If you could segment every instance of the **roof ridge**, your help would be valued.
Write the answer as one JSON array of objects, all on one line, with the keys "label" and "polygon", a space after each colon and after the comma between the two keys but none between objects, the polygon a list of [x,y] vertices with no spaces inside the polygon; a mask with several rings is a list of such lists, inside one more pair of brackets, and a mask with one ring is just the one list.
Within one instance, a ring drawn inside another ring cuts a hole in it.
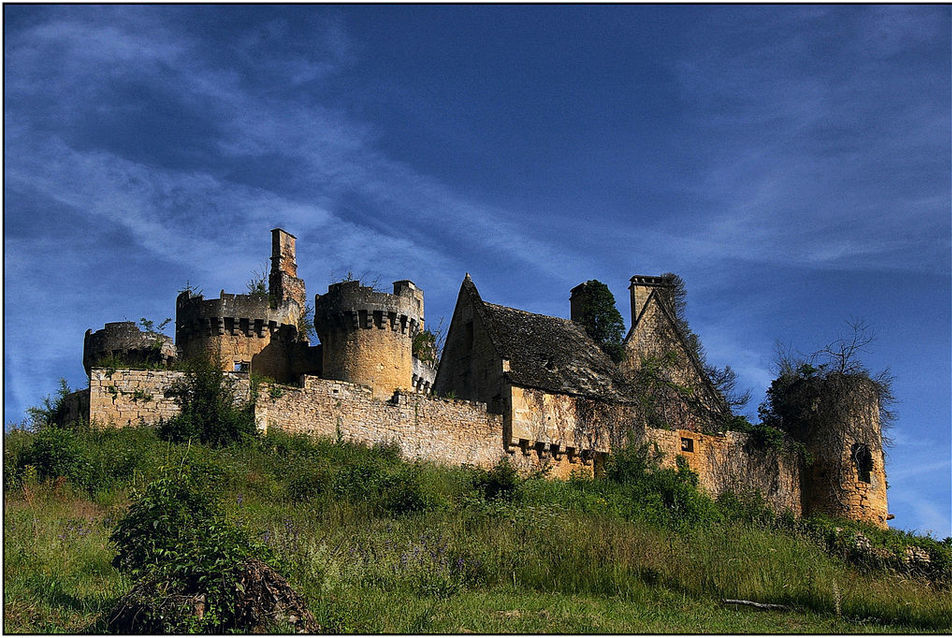
[{"label": "roof ridge", "polygon": [[568,318],[560,317],[532,312],[499,304],[483,301],[484,305],[533,316],[556,320],[571,324],[578,327],[578,323]]}]

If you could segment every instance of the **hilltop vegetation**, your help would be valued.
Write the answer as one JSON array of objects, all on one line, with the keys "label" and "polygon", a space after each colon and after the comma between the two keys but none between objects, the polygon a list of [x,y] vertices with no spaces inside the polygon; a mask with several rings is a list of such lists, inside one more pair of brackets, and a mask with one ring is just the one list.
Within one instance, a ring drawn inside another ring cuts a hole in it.
[{"label": "hilltop vegetation", "polygon": [[[217,539],[259,549],[303,596],[324,632],[911,632],[952,630],[952,543],[840,521],[775,516],[754,500],[731,495],[713,501],[697,491],[695,476],[685,468],[658,470],[649,450],[629,449],[613,457],[603,478],[555,481],[539,476],[521,479],[504,464],[491,471],[404,462],[395,449],[272,434],[229,445],[161,441],[155,429],[94,430],[47,427],[35,433],[19,430],[5,434],[5,629],[10,632],[103,632],[116,601],[134,586],[136,575],[115,557],[137,535],[116,533],[128,510],[173,471],[193,477],[179,487],[209,505],[222,533],[187,537]],[[172,553],[168,573],[201,575],[206,567],[195,551]],[[784,604],[789,610],[761,612],[722,603],[725,598]],[[859,532],[878,552],[859,552],[855,541]],[[203,556],[216,561],[231,554],[205,547]],[[928,562],[908,560],[910,546],[928,555]],[[211,630],[200,623],[185,630]]]}]

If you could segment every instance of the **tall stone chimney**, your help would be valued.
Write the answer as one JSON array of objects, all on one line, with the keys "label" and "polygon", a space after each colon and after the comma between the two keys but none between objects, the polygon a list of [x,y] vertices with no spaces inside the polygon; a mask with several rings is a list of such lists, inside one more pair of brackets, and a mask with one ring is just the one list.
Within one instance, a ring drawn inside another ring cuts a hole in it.
[{"label": "tall stone chimney", "polygon": [[304,281],[297,277],[295,254],[295,236],[279,228],[274,228],[272,232],[272,245],[271,268],[269,279],[269,290],[272,306],[278,306],[289,300],[295,301],[303,311],[306,297]]},{"label": "tall stone chimney", "polygon": [[582,313],[589,298],[590,290],[587,282],[583,282],[570,290],[570,317],[572,321],[579,322],[582,318]]},{"label": "tall stone chimney", "polygon": [[635,325],[646,303],[649,296],[654,289],[661,288],[668,288],[669,286],[662,277],[642,275],[636,275],[631,277],[629,285],[631,306],[631,326]]}]

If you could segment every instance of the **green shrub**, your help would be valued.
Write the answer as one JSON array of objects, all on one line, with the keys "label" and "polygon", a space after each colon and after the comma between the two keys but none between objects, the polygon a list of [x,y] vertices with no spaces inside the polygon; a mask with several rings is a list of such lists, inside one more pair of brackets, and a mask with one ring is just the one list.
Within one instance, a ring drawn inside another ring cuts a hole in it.
[{"label": "green shrub", "polygon": [[286,489],[287,496],[293,501],[308,500],[316,496],[328,493],[332,490],[334,483],[334,476],[332,470],[324,463],[316,463],[309,460],[303,460],[289,467],[290,477],[287,482]]},{"label": "green shrub", "polygon": [[46,427],[33,435],[31,444],[20,455],[18,461],[20,468],[29,465],[35,467],[39,480],[49,480],[64,477],[77,487],[88,487],[90,483],[91,467],[88,456],[79,435],[70,429],[55,427]]},{"label": "green shrub", "polygon": [[480,470],[477,474],[474,481],[476,489],[488,500],[496,499],[513,500],[522,481],[513,465],[509,463],[507,459],[502,459],[490,471]]},{"label": "green shrub", "polygon": [[[148,484],[144,491],[136,494],[128,511],[117,523],[110,538],[118,549],[113,565],[141,582],[155,583],[155,597],[205,594],[205,614],[200,620],[185,608],[179,616],[140,619],[141,626],[155,628],[163,633],[192,632],[216,632],[235,627],[237,600],[241,592],[237,586],[239,571],[248,558],[253,557],[273,563],[273,558],[266,547],[250,540],[243,530],[225,520],[220,506],[216,500],[217,490],[209,482],[208,468],[196,468],[184,462],[178,469],[165,468],[162,477]],[[164,605],[145,606],[146,614],[151,609],[162,610]]]},{"label": "green shrub", "polygon": [[425,510],[430,506],[431,500],[424,490],[419,466],[414,464],[400,469],[383,477],[380,483],[382,509],[392,514],[403,515]]},{"label": "green shrub", "polygon": [[251,405],[238,405],[234,388],[224,372],[207,359],[199,358],[186,363],[186,378],[174,384],[169,393],[177,402],[181,409],[180,414],[159,424],[158,433],[162,439],[174,442],[181,442],[194,439],[213,446],[217,446],[246,441],[255,436],[256,430]]},{"label": "green shrub", "polygon": [[675,468],[658,468],[662,456],[657,447],[645,445],[629,445],[609,457],[606,462],[606,480],[622,485],[628,501],[627,517],[646,521],[673,528],[691,527],[699,524],[719,521],[722,517],[715,502],[698,489],[698,475],[690,469],[685,458],[678,454]]}]

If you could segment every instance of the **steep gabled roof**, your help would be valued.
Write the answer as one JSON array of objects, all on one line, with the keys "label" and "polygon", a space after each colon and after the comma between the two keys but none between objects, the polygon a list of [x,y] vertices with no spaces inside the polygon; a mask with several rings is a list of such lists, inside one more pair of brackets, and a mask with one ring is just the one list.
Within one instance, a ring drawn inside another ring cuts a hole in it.
[{"label": "steep gabled roof", "polygon": [[615,365],[579,325],[571,320],[532,313],[482,301],[472,281],[467,276],[462,287],[469,289],[474,308],[479,315],[498,356],[509,361],[508,379],[515,385],[557,393],[568,394],[619,401],[625,399],[624,382]]},{"label": "steep gabled roof", "polygon": [[683,331],[674,313],[657,290],[652,290],[641,309],[637,318],[633,318],[632,325],[622,344],[627,344],[633,337],[642,322],[643,317],[647,314],[649,306],[653,303],[659,308],[660,312],[676,337],[682,349],[710,397],[717,404],[721,404],[725,409],[724,399],[714,386],[703,364],[698,358],[696,352],[688,344]]}]

